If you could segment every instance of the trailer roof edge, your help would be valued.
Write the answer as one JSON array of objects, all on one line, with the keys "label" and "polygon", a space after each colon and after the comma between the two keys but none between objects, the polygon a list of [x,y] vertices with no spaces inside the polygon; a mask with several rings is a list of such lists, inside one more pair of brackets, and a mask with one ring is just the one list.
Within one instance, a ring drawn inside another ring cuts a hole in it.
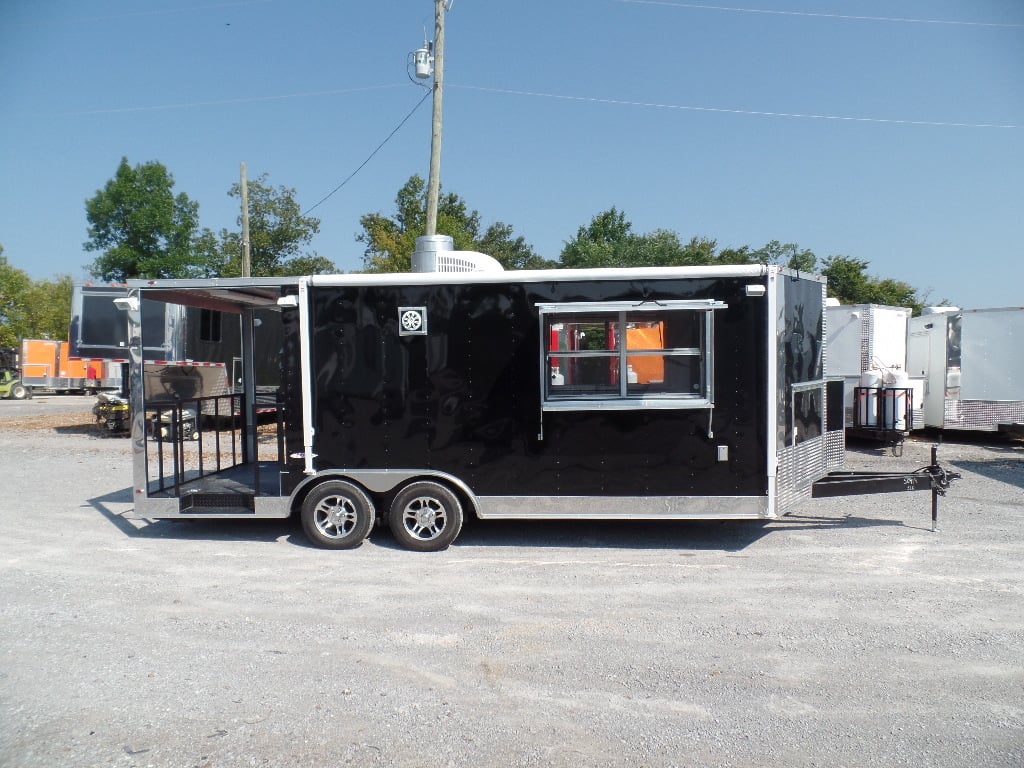
[{"label": "trailer roof edge", "polygon": [[[511,270],[499,272],[364,273],[351,273],[282,277],[162,279],[132,279],[127,281],[127,287],[146,290],[204,288],[237,289],[246,286],[267,288],[299,284],[303,281],[315,286],[388,284],[398,282],[406,284],[458,283],[471,282],[481,283],[536,282],[615,279],[658,279],[720,277],[761,277],[773,271],[783,274],[797,274],[781,267],[753,264],[749,265],[710,265],[665,267]],[[800,275],[811,279],[818,276],[807,273]]]},{"label": "trailer roof edge", "polygon": [[370,274],[314,275],[304,279],[312,286],[365,285],[396,283],[426,285],[430,284],[471,283],[491,284],[511,282],[538,282],[619,279],[650,279],[742,277],[760,277],[767,274],[768,268],[763,264],[750,265],[696,266],[629,268],[514,270],[495,272],[374,273]]}]

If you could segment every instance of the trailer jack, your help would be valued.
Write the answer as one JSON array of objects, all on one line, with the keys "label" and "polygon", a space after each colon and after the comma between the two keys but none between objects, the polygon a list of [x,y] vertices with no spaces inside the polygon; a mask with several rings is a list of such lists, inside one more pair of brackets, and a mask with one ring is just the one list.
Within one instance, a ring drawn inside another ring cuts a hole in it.
[{"label": "trailer jack", "polygon": [[944,469],[939,465],[937,455],[937,444],[931,447],[931,464],[911,472],[879,472],[835,471],[812,484],[812,497],[817,498],[886,493],[905,491],[931,491],[931,499],[932,531],[937,530],[938,498],[945,495],[952,482],[961,478],[961,474]]}]

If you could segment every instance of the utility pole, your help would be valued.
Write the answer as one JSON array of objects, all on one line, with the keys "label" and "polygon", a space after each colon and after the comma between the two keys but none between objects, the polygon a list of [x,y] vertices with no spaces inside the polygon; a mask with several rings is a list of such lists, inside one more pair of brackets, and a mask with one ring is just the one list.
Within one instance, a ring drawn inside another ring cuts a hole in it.
[{"label": "utility pole", "polygon": [[247,185],[246,164],[242,161],[241,166],[240,178],[242,221],[242,262],[241,277],[251,277],[251,266],[250,245],[248,199]]},{"label": "utility pole", "polygon": [[434,71],[431,150],[427,194],[427,205],[425,234],[429,236],[436,235],[439,198],[440,176],[440,163],[442,128],[443,74],[444,52],[444,20],[446,11],[451,5],[451,0],[434,0],[435,8]]}]

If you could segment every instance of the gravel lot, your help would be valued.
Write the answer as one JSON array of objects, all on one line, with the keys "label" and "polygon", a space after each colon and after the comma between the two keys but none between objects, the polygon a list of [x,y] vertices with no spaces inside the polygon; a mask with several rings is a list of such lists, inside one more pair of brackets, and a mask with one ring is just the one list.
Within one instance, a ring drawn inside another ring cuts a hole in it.
[{"label": "gravel lot", "polygon": [[[928,493],[818,500],[776,523],[472,523],[448,552],[421,555],[397,548],[386,529],[352,552],[312,549],[292,521],[143,522],[123,517],[131,509],[129,440],[96,436],[90,426],[92,397],[38,397],[0,405],[0,766],[537,766],[1024,766],[1024,443],[994,439],[944,444],[939,458],[964,476],[940,505],[939,533],[931,533]],[[900,459],[872,447],[848,451],[849,466],[912,469],[928,463],[929,442],[910,442]]]}]

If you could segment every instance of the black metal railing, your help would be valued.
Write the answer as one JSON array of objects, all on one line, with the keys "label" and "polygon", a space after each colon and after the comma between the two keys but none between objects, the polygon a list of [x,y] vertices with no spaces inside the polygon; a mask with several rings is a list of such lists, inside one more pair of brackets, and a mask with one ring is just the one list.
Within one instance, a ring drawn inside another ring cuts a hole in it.
[{"label": "black metal railing", "polygon": [[[148,403],[145,412],[149,474],[153,490],[180,496],[184,485],[243,466],[251,466],[252,493],[259,495],[260,484],[259,424],[248,424],[246,403],[244,394],[230,394],[162,403]],[[264,460],[282,462],[284,457],[283,410],[279,401],[274,409],[276,432],[276,458],[269,456]],[[253,455],[249,455],[250,434],[252,435]]]}]

